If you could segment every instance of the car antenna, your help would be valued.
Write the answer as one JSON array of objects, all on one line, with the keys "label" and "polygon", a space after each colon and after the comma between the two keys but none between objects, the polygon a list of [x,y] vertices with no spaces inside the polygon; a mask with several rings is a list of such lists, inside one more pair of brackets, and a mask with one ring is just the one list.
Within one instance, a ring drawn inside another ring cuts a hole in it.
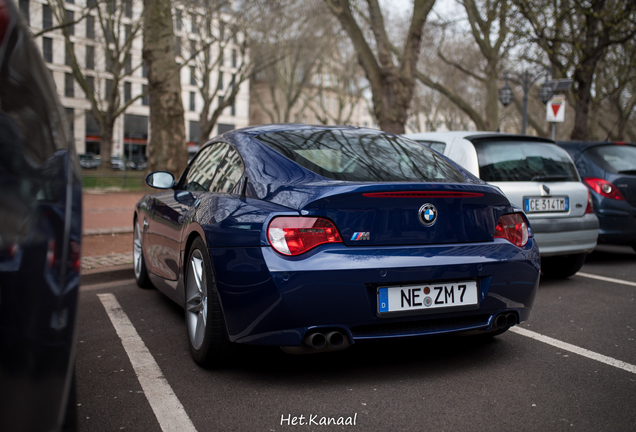
[{"label": "car antenna", "polygon": [[248,177],[245,177],[245,179],[243,183],[240,198],[242,200],[246,199],[246,192],[248,181]]}]

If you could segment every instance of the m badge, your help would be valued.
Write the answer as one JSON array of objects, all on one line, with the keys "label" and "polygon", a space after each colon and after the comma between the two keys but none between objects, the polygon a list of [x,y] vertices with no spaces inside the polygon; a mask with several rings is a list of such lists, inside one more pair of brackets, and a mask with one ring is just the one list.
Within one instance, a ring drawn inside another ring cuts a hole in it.
[{"label": "m badge", "polygon": [[351,241],[355,241],[370,240],[370,232],[355,232],[352,237],[351,240]]}]

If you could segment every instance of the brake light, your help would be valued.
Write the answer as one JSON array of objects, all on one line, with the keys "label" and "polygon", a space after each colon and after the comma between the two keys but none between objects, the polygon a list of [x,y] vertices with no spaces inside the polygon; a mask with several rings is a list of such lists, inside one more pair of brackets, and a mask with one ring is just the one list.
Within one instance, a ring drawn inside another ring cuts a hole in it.
[{"label": "brake light", "polygon": [[604,197],[612,199],[621,200],[625,201],[625,198],[621,192],[611,183],[603,179],[597,178],[587,177],[583,179],[587,185],[594,191]]},{"label": "brake light", "polygon": [[495,231],[494,238],[503,238],[509,241],[519,247],[525,246],[528,241],[529,236],[527,223],[524,217],[520,213],[504,214],[499,219]]},{"label": "brake light", "polygon": [[71,267],[75,272],[79,273],[81,265],[81,243],[74,241],[70,241],[70,254],[69,258]]},{"label": "brake light", "polygon": [[593,203],[591,193],[589,189],[588,190],[588,195],[587,206],[585,211],[585,215],[586,214],[594,213]]},{"label": "brake light", "polygon": [[272,220],[268,228],[268,239],[272,247],[278,252],[284,255],[293,256],[302,254],[319,245],[329,243],[342,243],[341,238],[336,228],[332,222],[326,219],[311,217],[279,217]]}]

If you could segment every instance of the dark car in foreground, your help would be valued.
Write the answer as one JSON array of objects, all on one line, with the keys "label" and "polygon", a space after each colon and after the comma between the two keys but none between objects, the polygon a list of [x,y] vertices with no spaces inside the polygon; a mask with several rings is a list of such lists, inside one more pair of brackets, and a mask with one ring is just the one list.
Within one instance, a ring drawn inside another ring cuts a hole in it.
[{"label": "dark car in foreground", "polygon": [[556,143],[570,154],[584,182],[592,192],[593,208],[599,220],[600,225],[598,243],[625,245],[631,245],[636,251],[636,144],[621,142],[568,141]]},{"label": "dark car in foreground", "polygon": [[23,25],[13,2],[0,0],[0,431],[55,431],[76,429],[74,393],[75,334],[79,280],[81,229],[81,169],[69,136],[65,113],[59,104],[50,71],[46,68],[29,30]]},{"label": "dark car in foreground", "polygon": [[217,366],[226,362],[236,344],[280,346],[289,353],[314,353],[343,349],[361,340],[405,337],[473,331],[494,336],[528,319],[539,283],[540,256],[525,215],[510,203],[500,190],[481,181],[445,157],[409,139],[369,129],[296,125],[270,125],[230,131],[204,145],[177,181],[167,172],[153,172],[146,178],[149,185],[166,190],[145,196],[137,205],[134,218],[134,260],[138,285],[152,284],[184,308],[192,356],[200,365]]}]

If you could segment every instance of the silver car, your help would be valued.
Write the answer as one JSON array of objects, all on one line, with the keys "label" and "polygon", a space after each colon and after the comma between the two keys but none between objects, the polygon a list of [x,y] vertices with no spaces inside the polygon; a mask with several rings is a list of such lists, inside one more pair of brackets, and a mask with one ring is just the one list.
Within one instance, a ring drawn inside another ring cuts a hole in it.
[{"label": "silver car", "polygon": [[404,135],[426,145],[448,157],[482,180],[499,187],[513,204],[523,209],[528,217],[542,257],[542,273],[549,277],[565,278],[576,273],[583,265],[586,255],[594,249],[597,242],[599,223],[594,213],[589,191],[583,184],[569,155],[550,140],[536,137],[485,132],[441,132]]}]

